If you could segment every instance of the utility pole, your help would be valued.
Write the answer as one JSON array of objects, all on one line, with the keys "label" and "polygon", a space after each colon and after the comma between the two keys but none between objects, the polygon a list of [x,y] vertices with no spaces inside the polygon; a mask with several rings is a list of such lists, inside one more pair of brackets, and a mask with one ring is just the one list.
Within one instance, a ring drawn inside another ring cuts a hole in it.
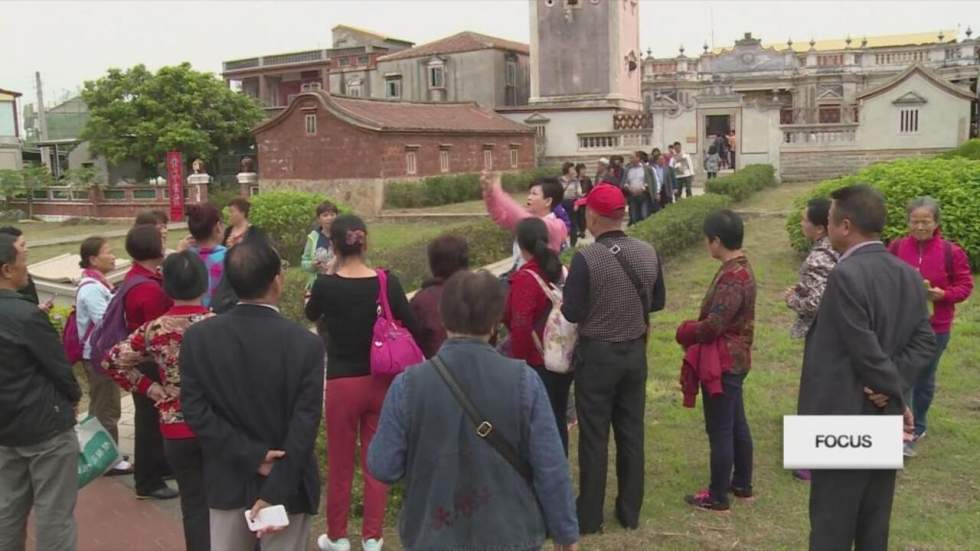
[{"label": "utility pole", "polygon": [[[42,142],[48,139],[48,133],[47,129],[45,107],[43,97],[42,82],[40,72],[36,70],[35,74],[36,80],[37,108],[38,112],[37,119],[39,126],[39,135]],[[40,150],[42,164],[52,170],[51,161],[47,147],[41,145]]]}]

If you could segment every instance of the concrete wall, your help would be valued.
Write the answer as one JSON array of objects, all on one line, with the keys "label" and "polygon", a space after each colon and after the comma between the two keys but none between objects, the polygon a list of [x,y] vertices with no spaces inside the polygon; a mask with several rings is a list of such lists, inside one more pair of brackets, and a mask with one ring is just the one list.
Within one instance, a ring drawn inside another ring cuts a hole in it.
[{"label": "concrete wall", "polygon": [[[169,212],[169,200],[164,195],[166,187],[153,187],[119,186],[105,190],[93,189],[89,191],[89,199],[85,199],[81,196],[77,199],[34,199],[32,208],[34,215],[47,220],[55,221],[78,217],[83,218],[132,219],[139,213],[146,210],[159,209]],[[187,195],[184,206],[208,201],[208,185],[195,185],[185,184]],[[152,199],[138,199],[133,195],[133,191],[152,189],[156,191],[156,197]],[[10,199],[10,208],[16,208],[28,212],[28,204],[26,199]],[[104,199],[104,191],[123,192],[123,199]],[[49,191],[49,197],[53,197],[58,188]],[[67,191],[66,187],[61,191]]]},{"label": "concrete wall", "polygon": [[[634,103],[637,109],[641,103],[642,59],[643,54],[640,47],[639,26],[639,3],[627,0],[620,2],[608,2],[614,30],[613,41],[614,47],[610,53],[610,89],[624,98]],[[635,70],[630,71],[625,58],[631,54],[636,58]]]},{"label": "concrete wall", "polygon": [[[401,100],[414,102],[445,101],[455,102],[474,101],[485,107],[490,108],[506,105],[505,87],[506,83],[506,51],[493,49],[442,55],[438,57],[445,59],[445,96],[428,88],[428,64],[432,56],[379,62],[377,70],[371,73],[371,97],[387,99],[386,74],[400,74],[402,82]],[[527,55],[517,54],[518,73],[517,90],[517,105],[527,104],[530,87]]]},{"label": "concrete wall", "polygon": [[[856,140],[865,149],[954,148],[968,138],[970,110],[970,101],[956,96],[940,88],[920,74],[916,73],[888,91],[862,101],[860,109],[860,125],[857,131]],[[900,112],[904,109],[918,109],[918,132],[900,133]],[[907,105],[892,103],[908,93],[913,93],[925,99],[927,103]]]},{"label": "concrete wall", "polygon": [[[616,110],[609,109],[596,109],[594,110],[577,110],[541,111],[541,114],[550,120],[546,125],[546,146],[544,157],[549,158],[577,158],[586,155],[593,155],[593,152],[579,152],[578,133],[605,132],[611,132],[612,126],[612,117]],[[523,124],[532,113],[526,112],[516,112],[514,113],[502,113],[502,115],[516,122]]]},{"label": "concrete wall", "polygon": [[610,10],[619,8],[621,2],[609,0],[596,4],[582,0],[574,9],[573,21],[567,21],[563,12],[564,0],[554,0],[549,7],[545,0],[531,0],[531,51],[535,58],[532,62],[532,71],[537,71],[536,97],[545,98],[560,96],[607,95],[613,92],[610,86],[610,59],[612,55],[610,36],[617,29],[610,24]]},{"label": "concrete wall", "polygon": [[782,181],[787,182],[817,181],[852,174],[871,164],[909,157],[932,156],[947,150],[942,148],[926,149],[881,149],[877,150],[865,149],[831,148],[813,149],[807,150],[782,151],[779,156],[779,167]]}]

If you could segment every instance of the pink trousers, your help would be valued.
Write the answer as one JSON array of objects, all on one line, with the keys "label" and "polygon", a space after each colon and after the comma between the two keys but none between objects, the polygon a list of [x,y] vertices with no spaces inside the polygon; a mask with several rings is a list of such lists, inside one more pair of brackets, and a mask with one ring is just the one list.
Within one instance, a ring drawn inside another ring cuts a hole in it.
[{"label": "pink trousers", "polygon": [[326,500],[328,537],[332,540],[347,537],[355,456],[359,435],[360,445],[361,472],[364,482],[362,539],[382,538],[388,487],[369,475],[366,467],[368,448],[377,429],[381,410],[390,381],[369,376],[328,379],[326,386],[325,413],[327,444],[327,468]]}]

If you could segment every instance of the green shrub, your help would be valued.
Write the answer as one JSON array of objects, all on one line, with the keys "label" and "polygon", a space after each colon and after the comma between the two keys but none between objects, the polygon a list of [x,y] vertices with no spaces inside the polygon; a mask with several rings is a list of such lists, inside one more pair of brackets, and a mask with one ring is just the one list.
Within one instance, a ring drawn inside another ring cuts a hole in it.
[{"label": "green shrub", "polygon": [[[385,186],[384,208],[410,208],[431,207],[477,200],[482,197],[478,173],[469,173],[429,177],[418,181],[392,182]],[[558,167],[546,167],[517,172],[510,172],[502,174],[502,187],[509,192],[518,192],[526,190],[531,181],[542,176],[556,176],[560,173]]]},{"label": "green shrub", "polygon": [[965,158],[973,160],[980,160],[980,138],[976,138],[963,143],[954,150],[939,155],[939,158],[947,159],[960,158]]},{"label": "green shrub", "polygon": [[729,196],[709,193],[671,204],[656,214],[630,228],[628,232],[631,236],[651,243],[663,257],[673,256],[703,239],[703,223],[706,216],[713,211],[727,207],[733,201]]},{"label": "green shrub", "polygon": [[54,305],[48,313],[48,317],[51,324],[55,329],[60,337],[63,332],[65,323],[73,307],[67,306]]},{"label": "green shrub", "polygon": [[755,164],[747,166],[731,175],[708,180],[706,184],[706,192],[711,193],[726,195],[737,201],[744,200],[754,193],[768,187],[776,186],[775,172],[774,167],[770,165]]},{"label": "green shrub", "polygon": [[215,206],[223,213],[230,200],[241,196],[239,184],[227,185],[213,184],[208,187],[208,202]]},{"label": "green shrub", "polygon": [[974,269],[980,265],[980,162],[961,158],[942,158],[920,159],[904,159],[873,165],[862,170],[858,174],[823,182],[797,201],[796,210],[788,218],[786,228],[794,248],[804,253],[809,246],[799,226],[802,209],[809,199],[828,196],[833,190],[858,183],[865,183],[878,189],[885,196],[889,218],[882,238],[887,241],[907,234],[906,205],[912,198],[928,195],[938,200],[942,209],[941,225],[944,236],[959,244],[967,253]]},{"label": "green shrub", "polygon": [[[293,191],[271,191],[262,193],[251,198],[250,221],[262,229],[276,245],[281,256],[294,265],[298,265],[305,243],[305,239],[314,224],[316,205],[329,198],[322,194]],[[338,203],[341,212],[350,212],[349,208]]]},{"label": "green shrub", "polygon": [[531,182],[540,177],[557,177],[561,174],[559,166],[548,166],[546,167],[540,167],[519,172],[505,173],[502,176],[501,183],[504,190],[511,193],[526,192]]},{"label": "green shrub", "polygon": [[[501,229],[487,218],[479,221],[455,227],[445,232],[465,238],[469,245],[470,267],[475,268],[496,262],[512,254],[513,234]],[[373,265],[393,270],[407,292],[419,288],[424,280],[430,277],[427,253],[427,249],[430,239],[422,239],[399,248],[391,249],[378,253],[368,253]]]}]

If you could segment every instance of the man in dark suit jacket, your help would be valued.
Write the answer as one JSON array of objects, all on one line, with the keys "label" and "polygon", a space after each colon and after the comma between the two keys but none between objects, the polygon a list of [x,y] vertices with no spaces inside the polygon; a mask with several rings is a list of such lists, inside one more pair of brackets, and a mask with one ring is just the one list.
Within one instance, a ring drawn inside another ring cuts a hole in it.
[{"label": "man in dark suit jacket", "polygon": [[[798,407],[800,415],[905,415],[906,432],[912,431],[912,415],[903,398],[916,376],[932,359],[936,342],[929,323],[925,291],[922,279],[914,270],[887,252],[879,237],[887,219],[883,196],[866,185],[845,187],[833,193],[829,229],[831,243],[843,255],[829,277],[816,320],[807,335]],[[886,550],[896,470],[813,470],[810,500],[810,550],[849,550],[854,543],[859,550]]]},{"label": "man in dark suit jacket", "polygon": [[277,306],[283,287],[280,257],[266,239],[248,239],[227,252],[225,273],[240,301],[230,312],[193,325],[185,334],[181,349],[181,400],[185,419],[202,443],[210,518],[212,549],[253,549],[256,539],[245,523],[244,510],[251,509],[253,513],[270,505],[284,505],[289,515],[288,529],[262,535],[262,549],[303,550],[308,542],[311,515],[317,514],[320,488],[314,445],[322,413],[325,352],[320,338],[280,315]]}]

